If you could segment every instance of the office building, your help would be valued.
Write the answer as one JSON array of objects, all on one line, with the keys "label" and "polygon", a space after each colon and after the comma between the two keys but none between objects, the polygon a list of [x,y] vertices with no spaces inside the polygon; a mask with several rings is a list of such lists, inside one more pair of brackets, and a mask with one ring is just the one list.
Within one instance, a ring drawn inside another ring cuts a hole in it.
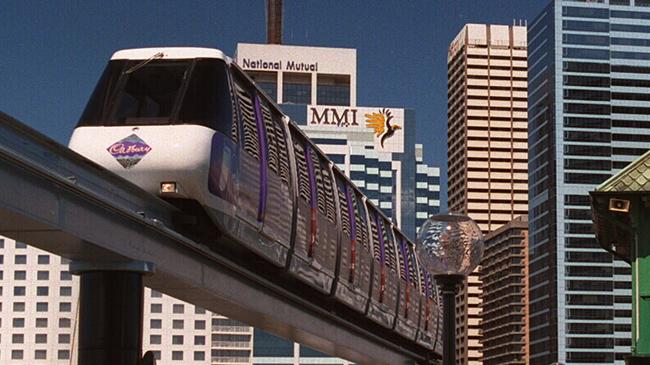
[{"label": "office building", "polygon": [[529,364],[528,353],[528,277],[527,273],[528,263],[528,225],[527,216],[520,216],[485,236],[485,249],[482,261],[480,279],[482,283],[482,316],[481,323],[484,365],[525,365]]},{"label": "office building", "polygon": [[[448,177],[449,210],[469,215],[475,220],[484,234],[494,230],[518,216],[527,214],[527,73],[526,26],[467,24],[450,44],[448,54]],[[482,352],[480,327],[481,285],[479,276],[480,266],[475,272],[469,275],[466,286],[462,288],[457,298],[457,363],[462,364],[481,364]]]},{"label": "office building", "polygon": [[592,232],[589,192],[650,148],[650,3],[644,0],[552,1],[529,25],[528,31],[530,64],[529,71],[529,141],[530,213],[529,217],[530,321],[530,356],[532,365],[553,363],[576,364],[581,363],[624,364],[624,357],[630,352],[631,282],[629,265],[614,258],[599,247]]}]

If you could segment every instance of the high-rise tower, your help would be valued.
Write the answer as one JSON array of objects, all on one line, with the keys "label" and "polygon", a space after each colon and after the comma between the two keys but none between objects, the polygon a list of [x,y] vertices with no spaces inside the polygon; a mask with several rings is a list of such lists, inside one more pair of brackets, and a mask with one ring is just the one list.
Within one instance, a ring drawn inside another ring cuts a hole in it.
[{"label": "high-rise tower", "polygon": [[631,281],[629,264],[614,259],[598,245],[592,232],[589,192],[650,148],[650,2],[646,0],[605,0],[586,2],[554,0],[530,25],[528,35],[531,64],[529,69],[530,193],[529,235],[530,283],[530,352],[532,365],[558,362],[566,364],[590,363],[623,364],[625,355],[630,352],[631,325]]},{"label": "high-rise tower", "polygon": [[[448,55],[448,142],[449,210],[468,215],[477,222],[483,233],[487,233],[528,212],[527,199],[527,53],[526,26],[467,24],[450,45]],[[480,283],[478,271],[469,275],[466,285],[457,297],[457,360],[459,364],[481,364],[480,323]]]}]

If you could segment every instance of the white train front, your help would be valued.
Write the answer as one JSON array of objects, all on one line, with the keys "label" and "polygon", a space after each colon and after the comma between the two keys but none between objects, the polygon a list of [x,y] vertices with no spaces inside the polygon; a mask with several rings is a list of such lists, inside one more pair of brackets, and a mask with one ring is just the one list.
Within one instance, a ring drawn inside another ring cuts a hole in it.
[{"label": "white train front", "polygon": [[327,158],[232,61],[219,50],[199,48],[155,48],[117,51],[111,58],[70,140],[70,148],[150,192],[169,201],[196,218],[188,223],[196,239],[217,251],[252,260],[262,260],[320,294],[324,307],[330,301],[338,302],[378,324],[439,353],[441,325],[435,282],[418,265],[413,245]]}]

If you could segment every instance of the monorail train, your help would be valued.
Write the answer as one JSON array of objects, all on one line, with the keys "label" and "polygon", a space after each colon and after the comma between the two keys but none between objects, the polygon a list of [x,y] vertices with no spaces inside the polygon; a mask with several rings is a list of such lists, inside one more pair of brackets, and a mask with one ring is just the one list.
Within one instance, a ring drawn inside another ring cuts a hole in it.
[{"label": "monorail train", "polygon": [[432,277],[419,267],[413,243],[372,203],[360,191],[251,80],[232,60],[216,49],[192,48],[123,49],[112,56],[70,140],[69,147],[146,190],[168,200],[182,209],[200,211],[210,220],[216,243],[230,242],[284,270],[286,274],[390,330],[431,350],[440,351],[440,315],[436,287]]}]

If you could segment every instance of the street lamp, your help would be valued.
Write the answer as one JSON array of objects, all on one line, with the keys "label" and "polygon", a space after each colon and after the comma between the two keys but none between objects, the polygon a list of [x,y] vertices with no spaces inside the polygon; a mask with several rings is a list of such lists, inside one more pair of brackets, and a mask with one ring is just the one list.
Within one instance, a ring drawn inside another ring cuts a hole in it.
[{"label": "street lamp", "polygon": [[482,257],[484,248],[482,233],[476,223],[470,217],[460,214],[450,213],[430,217],[420,228],[416,245],[417,254],[420,262],[427,271],[433,273],[437,283],[442,290],[443,302],[443,365],[455,365],[455,298],[459,285],[463,283],[467,275],[477,267]]}]

